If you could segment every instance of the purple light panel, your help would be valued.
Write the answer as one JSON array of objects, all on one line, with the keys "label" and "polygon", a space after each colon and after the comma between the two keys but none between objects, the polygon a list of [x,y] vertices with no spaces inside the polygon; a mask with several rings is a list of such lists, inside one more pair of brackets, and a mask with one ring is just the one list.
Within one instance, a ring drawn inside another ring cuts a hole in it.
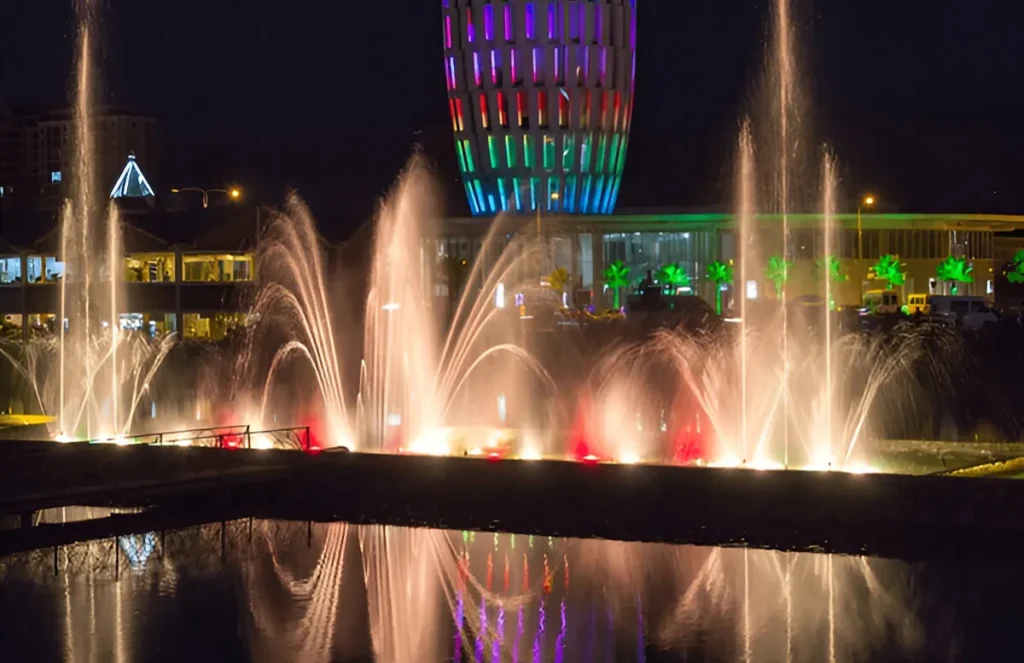
[{"label": "purple light panel", "polygon": [[491,41],[493,40],[494,26],[493,5],[489,4],[483,6],[484,20],[485,40]]}]

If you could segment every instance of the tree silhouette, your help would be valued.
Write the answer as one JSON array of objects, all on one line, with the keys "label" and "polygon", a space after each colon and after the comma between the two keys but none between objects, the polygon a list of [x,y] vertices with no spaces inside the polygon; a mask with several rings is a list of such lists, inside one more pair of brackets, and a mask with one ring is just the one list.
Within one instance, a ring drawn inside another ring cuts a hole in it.
[{"label": "tree silhouette", "polygon": [[733,270],[731,266],[720,261],[714,261],[708,264],[707,274],[707,278],[715,284],[716,302],[716,311],[720,316],[722,313],[722,293],[721,284],[733,284]]},{"label": "tree silhouette", "polygon": [[616,260],[609,265],[604,271],[603,276],[605,280],[605,284],[614,291],[614,303],[613,308],[620,309],[620,289],[628,285],[628,277],[631,270],[620,260]]}]

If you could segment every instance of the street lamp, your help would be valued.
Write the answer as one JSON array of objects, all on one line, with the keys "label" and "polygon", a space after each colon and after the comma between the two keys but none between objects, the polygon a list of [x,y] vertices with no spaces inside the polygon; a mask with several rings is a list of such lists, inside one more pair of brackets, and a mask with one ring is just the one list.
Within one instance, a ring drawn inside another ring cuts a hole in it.
[{"label": "street lamp", "polygon": [[229,197],[232,201],[238,201],[241,197],[241,190],[236,187],[229,189],[214,188],[210,189],[206,189],[195,187],[186,187],[182,188],[172,188],[171,193],[177,194],[189,191],[198,192],[202,194],[203,209],[208,208],[209,202],[209,193],[223,193]]},{"label": "street lamp", "polygon": [[876,202],[875,196],[868,194],[858,203],[857,214],[858,251],[858,259],[863,259],[862,242],[862,222],[861,218],[862,208],[870,208],[874,206]]}]

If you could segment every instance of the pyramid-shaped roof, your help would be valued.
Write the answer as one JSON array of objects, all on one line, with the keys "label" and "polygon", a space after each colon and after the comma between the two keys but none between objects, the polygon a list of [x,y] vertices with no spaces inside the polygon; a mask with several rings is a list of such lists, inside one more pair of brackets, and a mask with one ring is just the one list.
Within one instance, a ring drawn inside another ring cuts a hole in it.
[{"label": "pyramid-shaped roof", "polygon": [[128,161],[112,190],[110,196],[111,198],[134,197],[154,197],[154,191],[146,179],[137,163],[134,153],[128,156]]}]

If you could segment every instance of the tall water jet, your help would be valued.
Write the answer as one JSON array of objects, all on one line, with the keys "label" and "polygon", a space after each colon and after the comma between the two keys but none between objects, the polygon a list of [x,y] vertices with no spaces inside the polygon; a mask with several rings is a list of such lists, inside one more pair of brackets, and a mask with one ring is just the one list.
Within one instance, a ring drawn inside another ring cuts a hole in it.
[{"label": "tall water jet", "polygon": [[754,148],[750,120],[746,119],[742,125],[738,145],[738,206],[737,223],[740,294],[740,329],[739,336],[741,424],[740,432],[743,452],[742,459],[747,460],[749,433],[748,418],[749,414],[748,405],[748,327],[749,323],[747,286],[750,264],[758,259],[754,254],[756,233],[751,234],[754,222],[755,196]]},{"label": "tall water jet", "polygon": [[[70,195],[61,213],[57,270],[60,319],[56,323],[53,335],[30,340],[16,358],[5,351],[0,351],[31,384],[40,410],[57,418],[51,433],[60,441],[101,438],[119,442],[134,419],[135,410],[172,343],[170,336],[153,342],[138,335],[126,336],[120,329],[120,306],[124,299],[124,273],[121,224],[116,208],[98,194],[94,135],[99,83],[94,60],[99,41],[100,0],[75,0],[74,7],[78,28],[74,66],[72,154],[68,176]],[[52,269],[48,262],[42,268]]]},{"label": "tall water jet", "polygon": [[834,276],[833,260],[835,253],[835,219],[836,205],[835,194],[837,183],[837,177],[834,157],[828,152],[823,159],[822,172],[823,257],[821,268],[825,292],[824,304],[825,380],[826,400],[824,404],[826,421],[825,436],[828,441],[833,441],[833,414],[835,391],[833,369],[832,334],[833,304],[832,285]]}]

